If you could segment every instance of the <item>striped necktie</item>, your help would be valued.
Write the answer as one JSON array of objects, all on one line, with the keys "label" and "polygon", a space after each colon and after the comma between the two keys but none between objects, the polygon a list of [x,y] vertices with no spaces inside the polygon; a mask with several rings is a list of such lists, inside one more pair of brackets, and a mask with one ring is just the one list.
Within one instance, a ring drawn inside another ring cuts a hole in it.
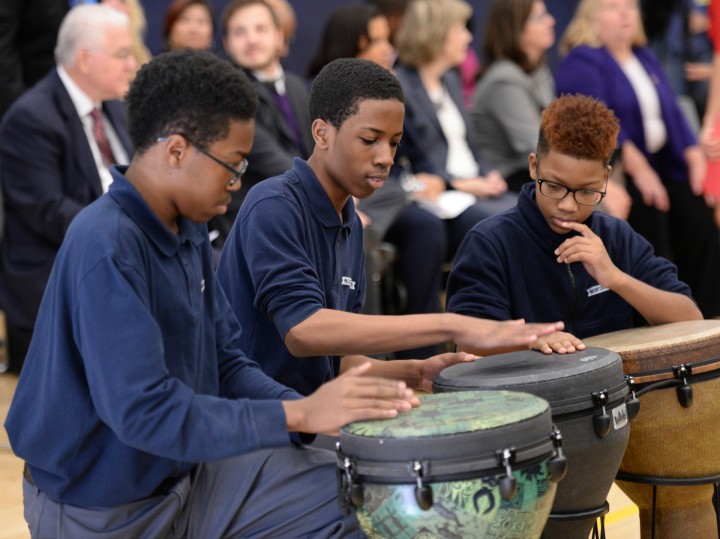
[{"label": "striped necktie", "polygon": [[104,124],[100,110],[97,108],[93,108],[92,112],[90,113],[93,124],[93,134],[96,141],[102,157],[104,165],[107,167],[116,162],[114,157],[104,129]]}]

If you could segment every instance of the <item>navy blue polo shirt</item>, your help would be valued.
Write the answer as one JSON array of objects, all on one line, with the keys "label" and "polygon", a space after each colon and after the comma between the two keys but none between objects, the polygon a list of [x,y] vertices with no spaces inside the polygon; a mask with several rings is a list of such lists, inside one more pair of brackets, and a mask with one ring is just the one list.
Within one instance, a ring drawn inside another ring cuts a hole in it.
[{"label": "navy blue polo shirt", "polygon": [[76,215],[58,253],[39,312],[34,335],[5,426],[15,453],[27,462],[36,485],[56,501],[81,506],[110,507],[150,496],[165,480],[183,475],[200,462],[216,460],[262,448],[286,446],[290,443],[281,402],[268,399],[296,399],[299,395],[272,380],[237,347],[240,329],[214,276],[207,226],[179,218],[179,236],[166,229],[125,176],[114,169],[110,191]]},{"label": "navy blue polo shirt", "polygon": [[251,189],[242,206],[219,260],[218,278],[243,329],[241,340],[242,348],[273,378],[305,395],[312,393],[323,383],[335,377],[339,370],[339,357],[321,356],[299,359],[291,355],[284,343],[286,332],[322,308],[350,312],[359,312],[364,299],[363,242],[362,228],[351,197],[342,210],[342,221],[309,165],[301,159],[295,159],[292,168],[282,175],[262,181]]}]

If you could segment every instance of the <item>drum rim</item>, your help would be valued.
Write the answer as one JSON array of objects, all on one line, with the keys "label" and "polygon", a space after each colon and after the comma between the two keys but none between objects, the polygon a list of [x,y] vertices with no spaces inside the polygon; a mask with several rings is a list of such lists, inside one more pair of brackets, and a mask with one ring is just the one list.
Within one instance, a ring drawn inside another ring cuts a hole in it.
[{"label": "drum rim", "polygon": [[479,472],[487,472],[487,475],[498,475],[506,472],[499,459],[504,450],[511,449],[514,453],[513,470],[520,469],[548,460],[554,456],[556,448],[550,432],[547,437],[530,444],[522,446],[498,447],[496,451],[447,459],[420,458],[414,459],[410,457],[380,461],[354,457],[343,452],[340,443],[336,453],[336,464],[343,471],[346,467],[346,458],[351,465],[353,476],[372,482],[410,484],[416,483],[416,475],[413,471],[413,464],[418,462],[423,464],[423,482],[453,481],[463,478],[472,478],[472,474]]}]

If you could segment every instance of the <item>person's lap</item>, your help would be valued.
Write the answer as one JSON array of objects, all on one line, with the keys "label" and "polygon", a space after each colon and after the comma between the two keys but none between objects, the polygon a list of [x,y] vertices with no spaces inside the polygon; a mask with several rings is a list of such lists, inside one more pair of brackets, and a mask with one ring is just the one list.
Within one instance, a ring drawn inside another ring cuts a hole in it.
[{"label": "person's lap", "polygon": [[103,538],[209,538],[311,537],[315,538],[364,537],[353,514],[343,517],[337,496],[335,455],[331,452],[313,448],[294,447],[260,451],[198,466],[194,472],[181,480],[166,494],[107,509],[82,508],[54,502],[24,480],[25,515],[34,537],[90,537],[102,533]]}]

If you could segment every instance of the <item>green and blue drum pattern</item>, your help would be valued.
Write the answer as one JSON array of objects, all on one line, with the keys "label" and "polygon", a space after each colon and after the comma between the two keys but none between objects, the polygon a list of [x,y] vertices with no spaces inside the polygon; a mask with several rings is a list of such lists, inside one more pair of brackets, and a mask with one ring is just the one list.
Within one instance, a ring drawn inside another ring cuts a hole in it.
[{"label": "green and blue drum pattern", "polygon": [[343,432],[354,435],[377,438],[425,438],[490,430],[527,421],[540,415],[547,411],[549,405],[546,401],[526,393],[510,391],[462,391],[460,392],[440,393],[420,397],[421,405],[406,413],[402,413],[391,419],[356,422],[343,427]]},{"label": "green and blue drum pattern", "polygon": [[[369,538],[443,538],[528,539],[540,537],[554,501],[556,484],[550,480],[546,460],[525,465],[519,462],[512,472],[517,482],[517,493],[510,501],[503,500],[498,484],[504,474],[496,475],[497,471],[478,471],[475,477],[452,481],[430,481],[434,502],[430,510],[422,510],[415,500],[415,485],[363,481],[363,504],[355,511],[361,526]],[[345,427],[342,433],[376,439],[380,445],[400,439],[417,440],[418,449],[442,439],[447,444],[453,444],[453,436],[478,431],[491,431],[518,423],[518,431],[540,416],[550,417],[548,402],[529,394],[507,391],[474,391],[437,394],[421,397],[421,406],[390,420],[358,422]],[[459,447],[459,451],[472,455],[473,447]],[[488,448],[478,447],[478,454],[487,455]],[[390,460],[398,459],[398,455],[387,455]],[[513,446],[513,440],[507,440],[507,446]],[[366,459],[362,454],[355,457]]]},{"label": "green and blue drum pattern", "polygon": [[414,485],[396,485],[364,484],[364,502],[356,514],[362,528],[371,539],[389,538],[416,539],[436,538],[469,539],[527,539],[540,537],[549,515],[555,494],[556,484],[549,480],[545,463],[512,472],[517,481],[518,491],[512,501],[505,501],[500,494],[498,484],[499,476],[472,480],[436,483],[431,483],[435,502],[427,512],[419,508],[415,499]]}]

